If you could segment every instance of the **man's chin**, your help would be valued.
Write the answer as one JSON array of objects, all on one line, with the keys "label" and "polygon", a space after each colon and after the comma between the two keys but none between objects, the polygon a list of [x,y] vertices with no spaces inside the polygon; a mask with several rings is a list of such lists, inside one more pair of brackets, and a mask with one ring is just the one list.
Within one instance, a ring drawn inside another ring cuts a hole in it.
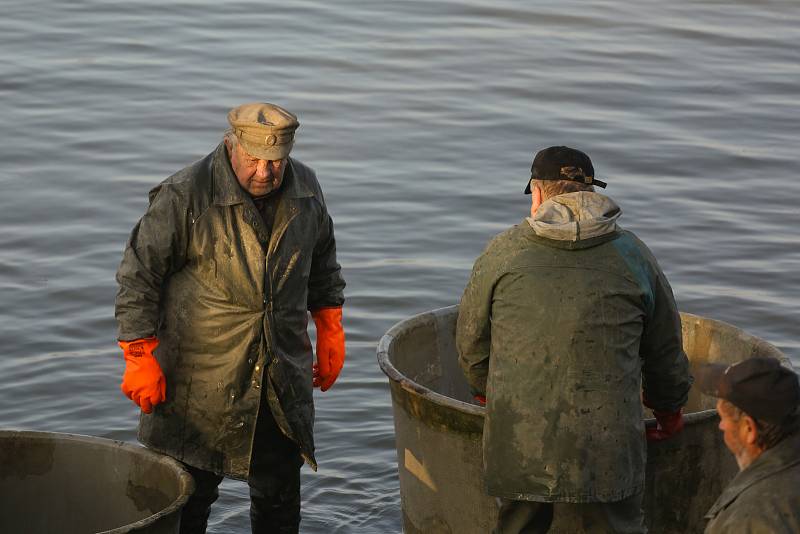
[{"label": "man's chin", "polygon": [[271,192],[275,189],[275,185],[272,182],[264,184],[255,184],[251,183],[249,191],[252,196],[263,196]]}]

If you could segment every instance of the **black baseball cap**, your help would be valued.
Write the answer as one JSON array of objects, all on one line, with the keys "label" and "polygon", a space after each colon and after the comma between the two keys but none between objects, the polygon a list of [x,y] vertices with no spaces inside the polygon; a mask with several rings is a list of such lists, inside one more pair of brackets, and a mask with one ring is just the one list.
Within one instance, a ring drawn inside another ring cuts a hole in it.
[{"label": "black baseball cap", "polygon": [[554,146],[539,151],[534,158],[531,169],[531,177],[526,186],[524,193],[531,194],[530,180],[566,180],[579,182],[605,188],[608,184],[594,178],[594,168],[588,155],[581,151],[564,146]]},{"label": "black baseball cap", "polygon": [[703,393],[729,401],[755,419],[776,424],[780,423],[789,415],[795,412],[800,404],[800,384],[797,374],[774,358],[764,357],[752,357],[731,365],[727,364],[705,364],[695,371],[696,383]]}]

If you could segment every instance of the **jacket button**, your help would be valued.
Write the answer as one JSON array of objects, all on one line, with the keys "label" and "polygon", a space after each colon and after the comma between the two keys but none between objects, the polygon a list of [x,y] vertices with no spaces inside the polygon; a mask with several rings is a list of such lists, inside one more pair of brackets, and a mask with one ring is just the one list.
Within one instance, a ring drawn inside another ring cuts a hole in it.
[{"label": "jacket button", "polygon": [[254,362],[255,361],[251,358],[249,359],[248,360],[248,364],[252,365]]},{"label": "jacket button", "polygon": [[260,370],[260,366],[258,365],[255,366],[255,371],[259,371]]}]

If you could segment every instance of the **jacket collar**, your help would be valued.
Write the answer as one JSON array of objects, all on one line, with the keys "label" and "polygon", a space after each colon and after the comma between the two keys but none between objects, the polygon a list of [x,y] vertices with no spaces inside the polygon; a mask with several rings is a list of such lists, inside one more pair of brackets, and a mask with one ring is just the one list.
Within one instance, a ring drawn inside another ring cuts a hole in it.
[{"label": "jacket collar", "polygon": [[705,519],[710,519],[716,516],[722,510],[726,508],[750,487],[764,479],[800,463],[800,431],[786,438],[773,447],[765,451],[749,466],[738,473],[724,490],[706,515]]},{"label": "jacket collar", "polygon": [[[224,142],[221,142],[212,154],[211,171],[213,178],[213,186],[214,204],[222,206],[240,204],[251,198],[249,194],[241,187],[231,166]],[[299,180],[296,173],[294,160],[290,157],[284,175],[283,182],[281,186],[283,198],[302,198],[314,196],[312,192],[306,184]]]}]

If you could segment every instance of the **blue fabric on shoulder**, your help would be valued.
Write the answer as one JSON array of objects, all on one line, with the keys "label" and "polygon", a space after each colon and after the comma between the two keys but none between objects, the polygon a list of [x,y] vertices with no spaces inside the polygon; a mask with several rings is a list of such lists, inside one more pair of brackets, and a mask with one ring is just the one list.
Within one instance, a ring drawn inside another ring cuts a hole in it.
[{"label": "blue fabric on shoulder", "polygon": [[619,237],[612,242],[615,248],[623,259],[643,292],[647,315],[650,316],[654,311],[655,301],[655,282],[652,269],[649,268],[650,264],[641,247],[631,233],[627,232],[621,232]]}]

